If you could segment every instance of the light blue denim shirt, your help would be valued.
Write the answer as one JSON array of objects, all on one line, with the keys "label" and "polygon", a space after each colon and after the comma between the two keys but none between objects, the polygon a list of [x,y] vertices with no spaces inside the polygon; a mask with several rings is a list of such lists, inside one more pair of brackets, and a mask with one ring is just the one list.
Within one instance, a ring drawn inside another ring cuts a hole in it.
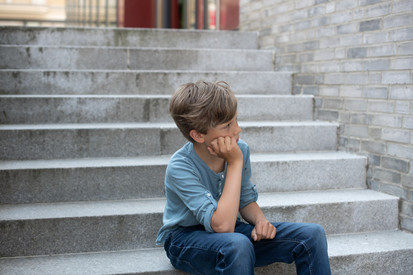
[{"label": "light blue denim shirt", "polygon": [[[226,173],[226,164],[224,172],[216,173],[210,169],[204,161],[199,157],[195,151],[192,143],[188,142],[173,155],[166,170],[165,183],[165,192],[167,200],[163,217],[163,225],[159,230],[156,242],[158,244],[162,244],[168,236],[168,233],[180,226],[184,227],[202,224],[208,232],[214,232],[211,226],[211,218],[217,207],[217,203],[221,195],[224,186]],[[240,209],[257,200],[258,196],[255,185],[251,184],[251,176],[250,153],[248,145],[240,139],[238,144],[243,154],[243,167],[240,202]]]}]

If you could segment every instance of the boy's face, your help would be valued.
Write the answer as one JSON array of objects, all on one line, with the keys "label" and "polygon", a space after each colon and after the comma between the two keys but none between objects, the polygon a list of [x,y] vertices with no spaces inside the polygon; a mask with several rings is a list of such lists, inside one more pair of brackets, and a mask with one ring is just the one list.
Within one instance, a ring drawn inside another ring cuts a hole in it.
[{"label": "boy's face", "polygon": [[203,135],[204,139],[204,143],[208,146],[210,145],[212,141],[220,137],[224,137],[228,136],[234,138],[238,143],[240,133],[242,131],[238,124],[237,118],[238,114],[236,114],[233,119],[228,122],[221,124],[217,125],[216,127],[212,128],[207,131],[207,134]]}]

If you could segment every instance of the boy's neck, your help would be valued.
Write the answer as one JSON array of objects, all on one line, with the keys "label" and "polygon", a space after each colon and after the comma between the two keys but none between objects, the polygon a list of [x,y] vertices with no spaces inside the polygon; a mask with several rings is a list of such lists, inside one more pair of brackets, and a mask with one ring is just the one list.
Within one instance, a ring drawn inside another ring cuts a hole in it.
[{"label": "boy's neck", "polygon": [[200,158],[207,164],[210,169],[216,173],[218,173],[224,171],[225,167],[225,160],[221,158],[214,156],[209,153],[207,148],[205,144],[201,143],[194,142],[193,144],[194,148],[195,151]]}]

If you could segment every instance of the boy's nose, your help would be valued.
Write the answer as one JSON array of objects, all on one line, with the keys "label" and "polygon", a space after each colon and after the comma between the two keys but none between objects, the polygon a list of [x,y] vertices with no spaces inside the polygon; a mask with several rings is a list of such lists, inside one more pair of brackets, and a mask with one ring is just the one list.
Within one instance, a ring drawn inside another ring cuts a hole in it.
[{"label": "boy's nose", "polygon": [[242,130],[239,126],[238,121],[236,124],[236,131],[235,131],[237,135],[242,132]]}]

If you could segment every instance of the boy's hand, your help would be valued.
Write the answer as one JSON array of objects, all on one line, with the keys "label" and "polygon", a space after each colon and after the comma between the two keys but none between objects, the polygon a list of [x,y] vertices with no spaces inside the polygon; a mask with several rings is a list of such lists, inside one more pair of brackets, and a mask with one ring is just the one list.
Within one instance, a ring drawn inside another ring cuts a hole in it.
[{"label": "boy's hand", "polygon": [[242,153],[239,147],[235,138],[228,136],[224,137],[220,137],[212,141],[210,145],[208,148],[209,153],[213,155],[221,158],[227,161],[227,163],[231,163],[235,161],[240,160],[242,161],[243,157]]},{"label": "boy's hand", "polygon": [[254,228],[251,233],[251,238],[255,241],[257,242],[261,240],[268,239],[274,239],[276,234],[276,229],[271,223],[266,220],[259,220],[261,221],[257,222]]}]

